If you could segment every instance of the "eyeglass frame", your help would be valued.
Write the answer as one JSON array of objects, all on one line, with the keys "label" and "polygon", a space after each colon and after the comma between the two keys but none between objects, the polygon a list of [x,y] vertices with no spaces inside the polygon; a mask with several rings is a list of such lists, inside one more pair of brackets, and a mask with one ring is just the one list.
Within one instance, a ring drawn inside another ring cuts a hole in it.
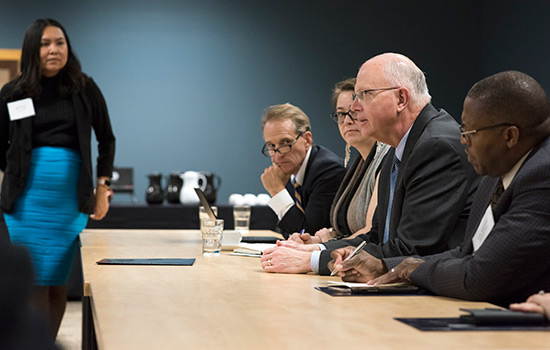
[{"label": "eyeglass frame", "polygon": [[[368,93],[371,92],[392,90],[401,88],[400,86],[398,87],[391,87],[385,88],[369,89],[359,90],[358,92],[354,93],[352,93],[352,99],[354,102],[357,98],[358,102],[364,102]],[[360,98],[359,95],[363,95]]]},{"label": "eyeglass frame", "polygon": [[[263,145],[261,153],[266,157],[271,157],[275,156],[276,153],[280,153],[278,154],[283,155],[290,153],[292,149],[292,147],[305,132],[300,132],[298,135],[290,144],[281,146],[277,148],[272,149],[268,148],[267,144]],[[289,150],[286,152],[281,152],[280,149],[284,147],[289,147]],[[270,152],[274,152],[271,155]]]},{"label": "eyeglass frame", "polygon": [[510,126],[514,126],[518,127],[514,124],[506,123],[501,123],[499,124],[493,125],[476,129],[470,130],[466,130],[463,125],[459,125],[461,139],[462,138],[467,139],[469,135],[472,135],[477,133],[477,132],[490,129],[504,126],[508,127]]},{"label": "eyeglass frame", "polygon": [[[333,121],[338,124],[343,124],[345,121],[346,116],[347,116],[353,121],[357,121],[358,119],[353,116],[353,112],[350,110],[346,111],[348,112],[336,112],[330,113],[330,116]],[[343,114],[344,116],[342,119],[342,120],[340,123],[339,114]]]}]

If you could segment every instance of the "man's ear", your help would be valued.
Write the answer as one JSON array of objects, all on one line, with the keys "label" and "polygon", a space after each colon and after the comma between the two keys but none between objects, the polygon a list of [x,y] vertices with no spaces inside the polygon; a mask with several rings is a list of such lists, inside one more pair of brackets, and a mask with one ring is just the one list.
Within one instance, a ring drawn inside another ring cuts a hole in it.
[{"label": "man's ear", "polygon": [[312,135],[311,131],[308,131],[304,132],[302,137],[306,140],[308,144],[308,148],[312,146],[313,142]]},{"label": "man's ear", "polygon": [[401,86],[398,90],[398,100],[397,111],[400,112],[404,110],[410,104],[411,96],[410,91],[406,88]]},{"label": "man's ear", "polygon": [[510,125],[512,126],[508,126],[504,131],[503,134],[505,138],[507,147],[510,149],[514,147],[519,142],[520,132],[519,128],[514,125]]}]

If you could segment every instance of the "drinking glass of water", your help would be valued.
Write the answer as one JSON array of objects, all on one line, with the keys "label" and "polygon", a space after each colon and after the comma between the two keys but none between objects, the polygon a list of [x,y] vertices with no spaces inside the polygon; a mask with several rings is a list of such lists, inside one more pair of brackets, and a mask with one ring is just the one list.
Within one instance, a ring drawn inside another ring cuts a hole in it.
[{"label": "drinking glass of water", "polygon": [[248,233],[250,224],[251,207],[248,205],[244,205],[240,206],[233,206],[234,224],[234,229],[242,234]]},{"label": "drinking glass of water", "polygon": [[202,236],[202,247],[203,255],[220,255],[221,251],[223,234],[224,223],[224,219],[218,219],[214,220],[208,219],[202,219],[201,222],[202,228],[201,232]]}]

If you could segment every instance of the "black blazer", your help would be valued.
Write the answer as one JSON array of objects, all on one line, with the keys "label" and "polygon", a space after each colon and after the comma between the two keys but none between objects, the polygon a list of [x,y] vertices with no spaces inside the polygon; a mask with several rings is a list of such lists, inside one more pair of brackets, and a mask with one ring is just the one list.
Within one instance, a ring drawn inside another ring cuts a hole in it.
[{"label": "black blazer", "polygon": [[[292,232],[298,232],[303,229],[312,234],[324,227],[330,227],[330,210],[333,199],[345,174],[345,169],[343,165],[343,160],[331,151],[321,146],[313,145],[312,149],[305,173],[304,182],[301,187],[302,195],[302,202],[305,212],[304,214],[295,204],[290,208],[279,222],[278,225],[286,239]],[[287,190],[294,199],[294,187],[290,181],[286,185]]]},{"label": "black blazer", "polygon": [[437,110],[429,103],[424,108],[413,124],[406,143],[399,170],[392,206],[388,242],[383,243],[383,239],[389,195],[391,165],[395,152],[395,147],[389,151],[380,173],[378,196],[378,203],[372,222],[372,229],[367,233],[350,240],[339,240],[325,243],[327,249],[320,254],[320,274],[329,274],[328,263],[331,259],[330,254],[332,250],[349,245],[357,245],[364,240],[368,243],[364,249],[372,255],[378,258],[402,256],[435,254],[457,246],[462,241],[471,204],[479,179],[468,160],[460,141],[459,125],[445,110]]},{"label": "black blazer", "polygon": [[[110,120],[105,101],[101,92],[95,83],[91,78],[87,78],[85,89],[78,94],[72,95],[73,108],[77,117],[77,129],[82,162],[80,173],[78,190],[79,210],[84,213],[93,213],[95,202],[93,191],[94,185],[91,158],[91,131],[93,127],[98,144],[97,176],[104,176],[111,177],[115,150],[115,138],[111,128]],[[15,199],[20,195],[25,186],[31,162],[32,148],[32,118],[27,118],[15,121],[10,121],[6,102],[3,97],[13,87],[13,83],[7,83],[0,93],[0,169],[5,172],[1,194],[1,207],[4,212],[12,212]]]},{"label": "black blazer", "polygon": [[[493,213],[495,225],[484,242],[474,254],[472,240],[489,203],[498,178],[484,177],[476,194],[463,243],[458,248],[428,257],[410,276],[413,283],[437,294],[461,299],[485,301],[508,307],[511,302],[522,302],[530,295],[542,290],[550,290],[550,161],[550,139],[548,138],[532,150],[524,162],[510,185],[502,195]],[[404,258],[398,259],[384,259],[390,269]]]}]

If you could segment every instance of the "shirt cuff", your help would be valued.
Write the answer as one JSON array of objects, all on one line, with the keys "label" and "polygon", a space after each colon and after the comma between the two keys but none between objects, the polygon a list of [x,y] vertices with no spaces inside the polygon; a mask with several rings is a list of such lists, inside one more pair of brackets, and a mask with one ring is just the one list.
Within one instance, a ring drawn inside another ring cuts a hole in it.
[{"label": "shirt cuff", "polygon": [[288,191],[284,189],[271,198],[268,204],[270,207],[277,215],[279,220],[281,220],[289,209],[295,204],[294,201]]},{"label": "shirt cuff", "polygon": [[312,270],[315,274],[319,274],[319,264],[321,251],[313,251],[311,256],[310,265]]}]

